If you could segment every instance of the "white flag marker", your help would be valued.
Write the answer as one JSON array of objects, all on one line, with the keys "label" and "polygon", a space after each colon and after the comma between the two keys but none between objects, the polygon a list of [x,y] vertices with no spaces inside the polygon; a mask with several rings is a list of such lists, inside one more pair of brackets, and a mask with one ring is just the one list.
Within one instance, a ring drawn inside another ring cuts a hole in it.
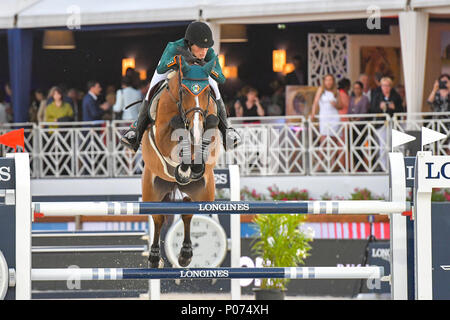
[{"label": "white flag marker", "polygon": [[397,130],[393,129],[392,130],[391,134],[392,138],[392,149],[395,147],[405,144],[416,139],[416,137],[409,135]]},{"label": "white flag marker", "polygon": [[422,152],[423,150],[423,146],[448,137],[447,136],[447,135],[441,133],[424,127],[422,127],[422,143],[421,141],[422,147]]}]

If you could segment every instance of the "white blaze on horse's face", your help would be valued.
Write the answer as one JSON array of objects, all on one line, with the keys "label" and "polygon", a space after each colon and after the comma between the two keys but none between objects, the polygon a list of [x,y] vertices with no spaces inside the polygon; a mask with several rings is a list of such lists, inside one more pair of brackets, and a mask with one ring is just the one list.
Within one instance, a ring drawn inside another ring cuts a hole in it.
[{"label": "white blaze on horse's face", "polygon": [[[193,124],[192,128],[193,138],[193,144],[196,145],[201,145],[202,141],[203,128],[202,126],[203,124],[200,118],[200,112],[196,111],[193,116]],[[195,96],[195,101],[197,109],[198,108],[200,108],[198,96]]]}]

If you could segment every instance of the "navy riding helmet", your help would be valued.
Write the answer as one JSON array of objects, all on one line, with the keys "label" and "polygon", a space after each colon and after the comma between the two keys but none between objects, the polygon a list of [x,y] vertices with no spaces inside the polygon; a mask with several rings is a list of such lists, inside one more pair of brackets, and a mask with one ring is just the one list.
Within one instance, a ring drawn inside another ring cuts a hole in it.
[{"label": "navy riding helmet", "polygon": [[209,27],[206,23],[198,21],[194,21],[187,27],[185,35],[185,40],[192,44],[194,44],[202,48],[211,48],[214,44],[212,33],[211,29]]}]

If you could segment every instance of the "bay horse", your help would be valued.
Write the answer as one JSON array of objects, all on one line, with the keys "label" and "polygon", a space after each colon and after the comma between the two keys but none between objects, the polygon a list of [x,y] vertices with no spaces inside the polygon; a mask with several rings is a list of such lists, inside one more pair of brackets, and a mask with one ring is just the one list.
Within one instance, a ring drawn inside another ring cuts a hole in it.
[{"label": "bay horse", "polygon": [[[217,128],[218,122],[216,105],[212,95],[208,80],[216,59],[212,60],[203,66],[197,65],[188,65],[181,55],[173,58],[179,68],[163,88],[157,105],[154,123],[145,131],[142,141],[142,152],[144,163],[144,168],[142,176],[142,200],[146,202],[151,201],[173,201],[173,193],[177,189],[186,195],[182,201],[213,201],[215,197],[215,183],[213,170],[219,153],[218,132]],[[149,267],[154,268],[162,267],[164,264],[160,254],[160,232],[165,220],[165,215],[152,215],[155,227],[149,258]],[[184,227],[184,239],[179,255],[178,262],[181,267],[187,267],[191,261],[193,254],[192,245],[190,237],[190,223],[193,215],[184,215],[180,211]]]}]

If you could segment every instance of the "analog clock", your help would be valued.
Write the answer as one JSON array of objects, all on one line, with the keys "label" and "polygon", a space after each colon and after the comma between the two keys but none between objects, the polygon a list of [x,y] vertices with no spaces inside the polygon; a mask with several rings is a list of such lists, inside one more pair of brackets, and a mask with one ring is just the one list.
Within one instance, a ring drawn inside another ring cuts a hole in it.
[{"label": "analog clock", "polygon": [[[194,215],[191,221],[191,239],[193,251],[193,255],[192,260],[188,267],[191,268],[198,268],[219,267],[225,258],[227,251],[227,237],[225,231],[218,221],[218,219],[214,219],[208,216],[200,215]],[[184,225],[182,219],[177,219],[171,226],[167,233],[165,241],[165,251],[168,259],[174,267],[180,267],[178,263],[178,257],[184,238]]]},{"label": "analog clock", "polygon": [[7,264],[5,259],[1,251],[0,252],[0,300],[3,300],[5,296],[8,289],[9,283],[9,272]]}]

